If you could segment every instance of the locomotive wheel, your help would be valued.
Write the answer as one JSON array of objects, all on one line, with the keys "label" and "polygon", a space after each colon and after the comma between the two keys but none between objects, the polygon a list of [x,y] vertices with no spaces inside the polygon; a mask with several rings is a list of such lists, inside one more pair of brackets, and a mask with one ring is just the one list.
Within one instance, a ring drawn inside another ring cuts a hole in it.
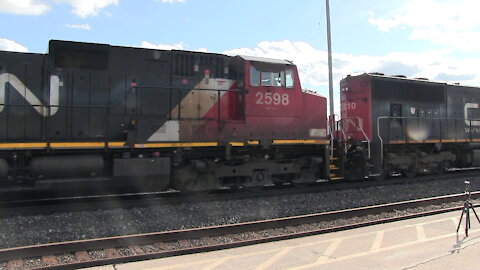
[{"label": "locomotive wheel", "polygon": [[303,168],[300,174],[295,174],[291,182],[294,187],[298,187],[303,188],[310,186],[315,183],[316,183],[318,178],[315,174],[311,168]]},{"label": "locomotive wheel", "polygon": [[302,181],[298,181],[298,182],[294,180],[290,182],[292,183],[291,184],[295,187],[301,188],[305,188],[310,186],[316,182],[316,178],[315,180]]},{"label": "locomotive wheel", "polygon": [[294,187],[301,188],[305,188],[310,186],[314,183],[308,182],[303,182],[299,183],[292,183]]},{"label": "locomotive wheel", "polygon": [[129,179],[128,181],[132,183],[133,183],[134,188],[141,192],[163,191],[167,189],[169,185],[169,181],[164,181],[166,180],[159,178],[161,177],[150,176],[152,177],[145,177],[134,179]]},{"label": "locomotive wheel", "polygon": [[207,181],[205,180],[206,176],[202,175],[200,175],[196,178],[182,179],[175,179],[174,186],[176,189],[183,193],[194,194],[206,194],[210,192],[210,189],[208,189]]},{"label": "locomotive wheel", "polygon": [[270,176],[267,170],[256,170],[258,171],[254,171],[253,175],[251,177],[247,177],[243,179],[242,184],[242,188],[243,188],[248,191],[257,192],[261,190],[267,185],[271,184],[272,182],[270,178]]},{"label": "locomotive wheel", "polygon": [[442,174],[447,172],[449,167],[450,167],[450,165],[448,161],[441,161],[443,162],[439,162],[436,168],[435,173],[438,174]]},{"label": "locomotive wheel", "polygon": [[386,179],[387,178],[387,174],[388,174],[385,170],[381,170],[383,171],[378,175],[371,177],[374,179],[372,180],[378,181],[382,181]]},{"label": "locomotive wheel", "polygon": [[442,162],[439,163],[435,166],[433,167],[431,171],[432,171],[432,174],[437,175],[443,174],[445,171],[445,169]]},{"label": "locomotive wheel", "polygon": [[415,166],[413,165],[408,168],[408,169],[403,172],[404,176],[408,178],[412,178],[416,176],[417,175],[417,171]]},{"label": "locomotive wheel", "polygon": [[381,169],[380,174],[376,175],[372,177],[371,178],[376,181],[380,181],[384,180],[392,175],[394,168],[392,164],[386,163],[388,164],[384,164],[383,168]]},{"label": "locomotive wheel", "polygon": [[191,166],[186,166],[181,168],[177,168],[173,176],[173,184],[174,188],[184,193],[188,193],[201,194],[208,193],[215,188],[213,179],[214,177],[208,173],[199,173]]},{"label": "locomotive wheel", "polygon": [[249,192],[250,192],[254,193],[259,192],[263,190],[264,186],[243,186],[243,189]]}]

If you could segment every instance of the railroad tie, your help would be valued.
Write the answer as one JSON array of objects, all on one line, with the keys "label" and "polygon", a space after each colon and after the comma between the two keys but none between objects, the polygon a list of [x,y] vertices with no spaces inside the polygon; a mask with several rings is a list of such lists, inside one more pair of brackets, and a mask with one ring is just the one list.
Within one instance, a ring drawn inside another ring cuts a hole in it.
[{"label": "railroad tie", "polygon": [[75,252],[75,255],[78,261],[82,261],[84,262],[89,261],[93,260],[92,259],[86,251],[79,251]]},{"label": "railroad tie", "polygon": [[237,234],[228,234],[224,236],[225,238],[234,240],[236,242],[244,240],[242,236]]},{"label": "railroad tie", "polygon": [[296,227],[292,226],[287,226],[286,228],[288,231],[293,233],[298,231],[298,229]]},{"label": "railroad tie", "polygon": [[58,260],[57,260],[56,256],[52,255],[44,255],[43,257],[42,255],[42,260],[45,264],[50,265],[54,265],[58,264]]},{"label": "railroad tie", "polygon": [[155,245],[154,246],[162,251],[172,250],[171,249],[171,248],[167,243],[163,242],[157,242],[153,244]]},{"label": "railroad tie", "polygon": [[139,247],[141,246],[135,245],[131,246],[128,247],[137,255],[141,255],[146,253],[145,252],[144,250]]},{"label": "railroad tie", "polygon": [[120,257],[120,255],[116,249],[114,248],[106,248],[105,250],[105,254],[107,258],[118,257]]},{"label": "railroad tie", "polygon": [[178,243],[183,247],[192,247],[194,246],[192,242],[188,240],[178,240]]},{"label": "railroad tie", "polygon": [[306,230],[311,231],[317,231],[319,228],[318,224],[304,224],[302,225]]},{"label": "railroad tie", "polygon": [[11,260],[13,261],[9,261],[7,265],[7,270],[10,270],[21,269],[23,265],[23,261],[21,260]]},{"label": "railroad tie", "polygon": [[202,241],[206,243],[208,244],[206,245],[214,245],[218,243],[211,237],[204,237],[200,239],[202,240]]}]

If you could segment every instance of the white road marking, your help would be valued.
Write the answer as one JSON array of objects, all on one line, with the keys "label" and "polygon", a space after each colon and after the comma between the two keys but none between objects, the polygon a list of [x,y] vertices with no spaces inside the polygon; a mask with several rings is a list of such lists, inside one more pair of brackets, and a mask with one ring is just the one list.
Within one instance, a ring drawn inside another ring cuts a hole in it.
[{"label": "white road marking", "polygon": [[378,231],[375,237],[373,244],[372,243],[371,251],[377,251],[379,250],[384,237],[385,231]]},{"label": "white road marking", "polygon": [[416,228],[418,240],[425,240],[426,238],[425,231],[423,225],[417,225]]},{"label": "white road marking", "polygon": [[323,253],[321,257],[318,259],[316,263],[322,263],[328,261],[332,259],[332,255],[338,247],[343,240],[344,239],[338,238],[334,240]]},{"label": "white road marking", "polygon": [[272,265],[281,258],[283,257],[295,247],[288,247],[286,248],[285,248],[276,254],[260,265],[255,268],[255,270],[264,270],[271,266]]}]

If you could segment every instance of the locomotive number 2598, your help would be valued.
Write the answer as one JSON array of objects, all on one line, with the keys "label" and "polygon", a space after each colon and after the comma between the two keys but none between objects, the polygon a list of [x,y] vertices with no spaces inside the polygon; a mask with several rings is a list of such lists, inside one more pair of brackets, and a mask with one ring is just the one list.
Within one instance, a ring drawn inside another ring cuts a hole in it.
[{"label": "locomotive number 2598", "polygon": [[286,93],[282,94],[278,93],[273,93],[269,92],[265,93],[261,92],[257,92],[256,95],[256,104],[264,104],[268,105],[272,104],[277,105],[285,105],[285,106],[289,104],[289,95]]}]

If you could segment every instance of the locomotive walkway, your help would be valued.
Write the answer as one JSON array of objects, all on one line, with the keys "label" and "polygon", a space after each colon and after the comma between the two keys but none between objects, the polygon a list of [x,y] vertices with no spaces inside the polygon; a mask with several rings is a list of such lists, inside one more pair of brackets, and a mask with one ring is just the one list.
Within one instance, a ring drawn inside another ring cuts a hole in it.
[{"label": "locomotive walkway", "polygon": [[472,212],[471,228],[469,236],[465,237],[463,219],[461,229],[458,235],[455,231],[460,218],[460,212],[450,212],[448,213],[361,228],[314,236],[237,248],[140,262],[91,268],[97,270],[113,270],[146,269],[153,270],[202,269],[257,269],[261,270],[274,269],[413,269],[477,269],[480,264],[480,227]]}]

